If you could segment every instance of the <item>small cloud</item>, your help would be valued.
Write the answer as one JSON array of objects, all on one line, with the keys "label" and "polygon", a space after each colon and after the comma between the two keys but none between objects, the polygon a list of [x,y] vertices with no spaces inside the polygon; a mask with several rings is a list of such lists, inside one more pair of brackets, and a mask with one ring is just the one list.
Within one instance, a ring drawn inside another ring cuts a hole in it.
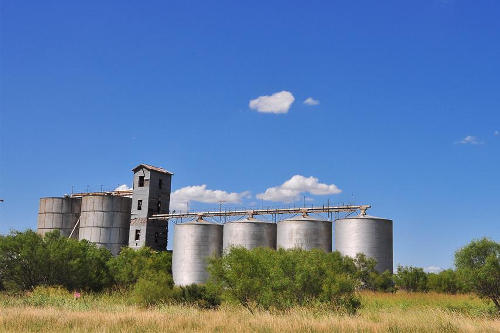
[{"label": "small cloud", "polygon": [[286,181],[281,185],[269,188],[263,193],[257,194],[256,198],[268,201],[283,202],[291,202],[299,200],[301,193],[309,193],[315,195],[337,194],[342,191],[334,184],[328,184],[320,183],[316,177],[306,177],[299,175],[294,175],[293,177]]},{"label": "small cloud", "polygon": [[239,193],[231,193],[220,190],[211,190],[206,188],[206,185],[200,185],[196,186],[187,186],[172,192],[171,199],[170,210],[185,210],[188,202],[195,201],[205,203],[217,203],[221,202],[228,203],[239,203],[244,198],[249,197],[250,193],[247,191]]},{"label": "small cloud", "polygon": [[496,136],[500,135],[500,131],[496,130],[494,132],[495,137]]},{"label": "small cloud", "polygon": [[318,105],[320,104],[319,100],[316,100],[311,97],[308,97],[303,103],[307,105],[313,106]]},{"label": "small cloud", "polygon": [[462,144],[468,144],[475,145],[482,144],[484,143],[477,138],[477,137],[468,135],[470,136],[467,136],[463,139],[455,143]]},{"label": "small cloud", "polygon": [[442,7],[446,7],[452,5],[453,5],[454,1],[455,0],[437,0],[438,5]]},{"label": "small cloud", "polygon": [[442,269],[444,268],[442,268],[438,266],[427,266],[429,267],[425,267],[424,270],[427,273],[438,273],[444,270]]},{"label": "small cloud", "polygon": [[127,191],[132,190],[132,188],[125,184],[121,185],[115,188],[114,191]]},{"label": "small cloud", "polygon": [[255,99],[249,101],[249,105],[250,109],[256,110],[263,113],[273,113],[278,114],[287,113],[290,107],[295,99],[291,92],[287,91],[283,91],[272,94],[271,96],[261,96]]}]

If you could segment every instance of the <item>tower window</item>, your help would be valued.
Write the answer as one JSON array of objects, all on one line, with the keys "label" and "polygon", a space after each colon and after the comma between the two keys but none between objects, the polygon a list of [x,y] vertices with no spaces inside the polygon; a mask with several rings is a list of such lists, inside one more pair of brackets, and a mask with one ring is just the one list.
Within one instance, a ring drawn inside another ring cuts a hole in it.
[{"label": "tower window", "polygon": [[135,241],[139,241],[140,239],[140,231],[141,231],[140,229],[136,229],[135,232]]},{"label": "tower window", "polygon": [[157,232],[156,231],[154,236],[156,237],[154,237],[155,243],[159,243],[158,242],[159,233]]},{"label": "tower window", "polygon": [[144,181],[145,177],[143,176],[139,176],[138,182],[138,186],[140,187],[144,187]]},{"label": "tower window", "polygon": [[163,182],[161,178],[159,180],[159,189],[162,189],[162,186]]},{"label": "tower window", "polygon": [[137,210],[142,210],[142,200],[138,200],[137,205]]},{"label": "tower window", "polygon": [[158,201],[157,204],[157,213],[159,214],[161,210],[161,201]]}]

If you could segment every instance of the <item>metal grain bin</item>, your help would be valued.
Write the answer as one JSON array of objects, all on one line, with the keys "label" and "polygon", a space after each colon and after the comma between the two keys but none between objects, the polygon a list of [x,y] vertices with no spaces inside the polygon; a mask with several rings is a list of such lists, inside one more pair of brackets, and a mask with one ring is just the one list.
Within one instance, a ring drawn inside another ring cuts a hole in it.
[{"label": "metal grain bin", "polygon": [[286,249],[299,248],[306,250],[317,249],[321,249],[327,252],[332,252],[332,222],[315,218],[307,215],[302,216],[298,216],[277,222],[277,248],[282,248]]},{"label": "metal grain bin", "polygon": [[377,262],[376,269],[379,273],[388,270],[393,273],[393,222],[392,220],[364,215],[366,216],[359,216],[336,220],[335,225],[335,248],[344,255],[355,257],[357,253],[363,253],[368,257],[374,258]]},{"label": "metal grain bin", "polygon": [[113,255],[117,255],[123,246],[127,246],[129,233],[131,208],[132,199],[127,197],[114,196],[108,195],[97,195],[95,196],[87,196],[83,197],[81,210],[79,240],[85,239],[98,245],[103,246],[109,249]]},{"label": "metal grain bin", "polygon": [[249,250],[258,247],[267,247],[275,249],[276,247],[276,243],[277,227],[275,223],[260,221],[254,218],[245,218],[245,219],[226,223],[223,228],[223,251],[233,246],[237,246],[244,247]]},{"label": "metal grain bin", "polygon": [[[37,221],[37,232],[42,235],[55,230],[59,230],[62,236],[69,237],[80,215],[81,203],[81,198],[59,197],[40,198],[39,211]],[[76,228],[72,235],[72,238],[78,239],[78,228]]]},{"label": "metal grain bin", "polygon": [[199,220],[182,224],[176,224],[174,228],[174,237],[172,267],[173,279],[175,284],[181,286],[189,285],[194,283],[198,284],[206,282],[209,276],[207,269],[207,259],[211,256],[220,256],[222,252],[223,226],[219,224],[211,223],[203,220]]}]

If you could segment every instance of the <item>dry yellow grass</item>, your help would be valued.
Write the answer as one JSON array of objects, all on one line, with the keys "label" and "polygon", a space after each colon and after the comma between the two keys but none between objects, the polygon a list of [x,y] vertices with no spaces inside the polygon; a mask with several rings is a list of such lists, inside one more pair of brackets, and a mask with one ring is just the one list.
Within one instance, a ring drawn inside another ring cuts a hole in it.
[{"label": "dry yellow grass", "polygon": [[266,312],[259,312],[252,314],[240,307],[225,306],[218,310],[201,310],[193,307],[173,306],[165,306],[148,309],[144,309],[133,306],[99,307],[87,310],[77,310],[64,307],[38,307],[14,305],[3,305],[0,309],[0,330],[11,332],[94,332],[176,332],[185,331],[204,332],[208,331],[227,332],[290,332],[294,331],[307,332],[366,332],[464,332],[468,331],[487,332],[500,332],[500,318],[480,312],[475,313],[468,310],[487,305],[475,297],[464,295],[457,296],[433,294],[397,294],[363,293],[364,308],[355,316],[346,316],[325,311],[321,312],[301,308],[280,314],[273,314]]}]

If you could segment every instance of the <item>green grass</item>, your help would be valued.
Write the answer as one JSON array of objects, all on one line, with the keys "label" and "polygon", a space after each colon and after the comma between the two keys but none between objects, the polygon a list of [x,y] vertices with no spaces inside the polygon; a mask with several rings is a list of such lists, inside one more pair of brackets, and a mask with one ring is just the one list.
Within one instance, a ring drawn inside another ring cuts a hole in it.
[{"label": "green grass", "polygon": [[98,293],[100,294],[83,293],[80,299],[74,299],[72,294],[62,289],[52,288],[38,288],[34,292],[15,295],[0,293],[0,331],[13,332],[151,332],[165,331],[169,332],[190,331],[203,332],[207,331],[226,332],[290,332],[294,331],[313,332],[461,332],[466,331],[489,332],[500,332],[500,318],[491,302],[484,301],[472,295],[451,295],[431,293],[405,293],[401,292],[393,294],[365,292],[361,292],[362,307],[357,314],[352,316],[339,314],[324,308],[295,308],[282,312],[257,311],[253,314],[241,307],[227,304],[216,310],[206,310],[191,306],[165,304],[147,308],[134,305],[128,292]]}]

